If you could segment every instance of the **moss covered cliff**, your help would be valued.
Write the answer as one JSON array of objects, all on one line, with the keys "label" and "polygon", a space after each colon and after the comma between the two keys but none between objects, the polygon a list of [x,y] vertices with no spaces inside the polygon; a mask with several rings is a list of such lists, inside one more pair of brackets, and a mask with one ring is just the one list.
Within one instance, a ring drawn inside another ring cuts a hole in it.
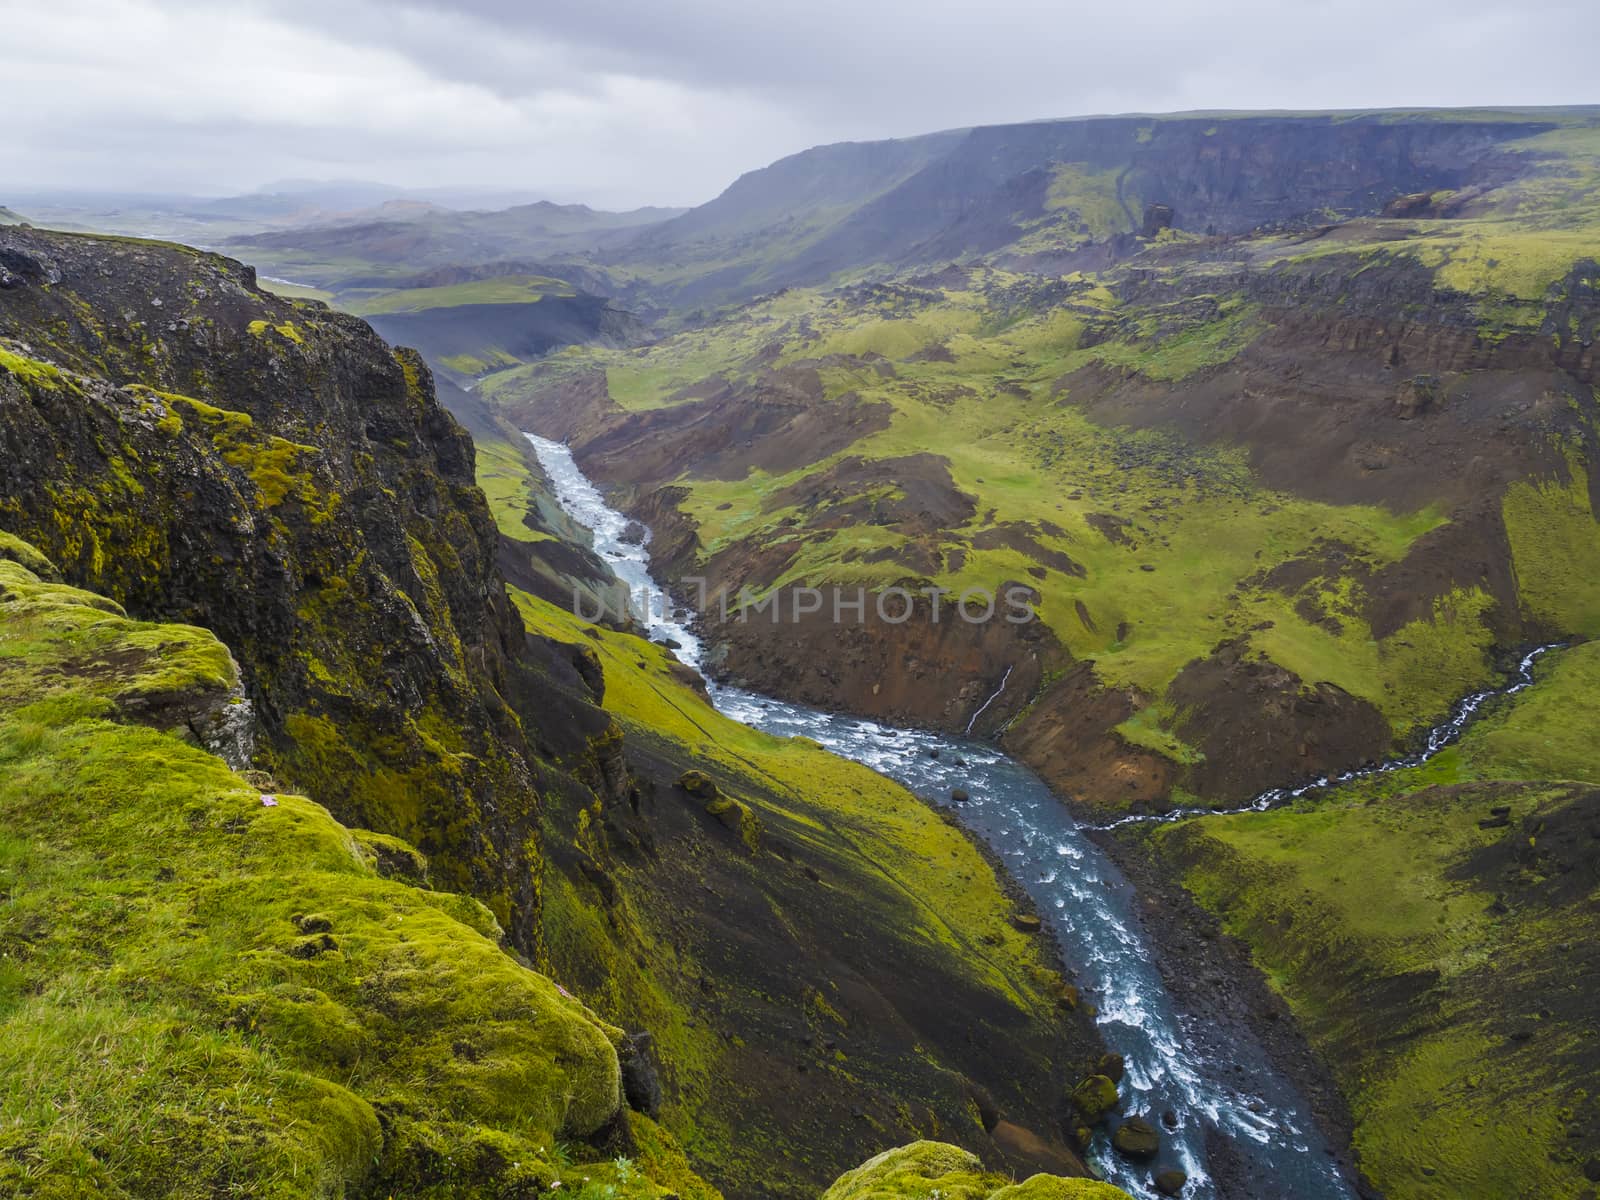
[{"label": "moss covered cliff", "polygon": [[571,668],[529,646],[497,583],[495,530],[474,483],[471,441],[435,401],[427,368],[414,355],[389,349],[359,320],[259,293],[250,271],[221,259],[164,245],[7,229],[2,247],[11,284],[0,296],[0,424],[0,524],[40,546],[74,583],[94,587],[139,613],[208,624],[238,655],[260,725],[261,765],[308,790],[331,796],[341,818],[410,838],[430,855],[441,882],[481,896],[524,950],[536,953],[539,795],[574,782],[543,764],[554,752],[604,732],[609,722],[584,704]]},{"label": "moss covered cliff", "polygon": [[[39,578],[43,561],[7,544],[14,560],[0,562],[0,1134],[0,1190],[15,1197],[408,1196],[499,1197],[549,1191],[558,1180],[583,1195],[660,1196],[622,1103],[616,1029],[501,949],[499,923],[478,900],[429,888],[426,858],[397,839],[345,828],[310,798],[264,791],[192,742],[190,712],[241,703],[230,653],[205,629],[130,621],[111,600]],[[671,1141],[642,1122],[666,1174],[675,1168]]]}]

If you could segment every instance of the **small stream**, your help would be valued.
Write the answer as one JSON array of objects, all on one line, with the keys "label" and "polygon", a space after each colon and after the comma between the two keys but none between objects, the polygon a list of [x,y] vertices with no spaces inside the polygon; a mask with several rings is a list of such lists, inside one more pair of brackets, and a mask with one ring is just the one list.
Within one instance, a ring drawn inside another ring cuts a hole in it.
[{"label": "small stream", "polygon": [[[1062,949],[1064,964],[1098,1012],[1097,1021],[1106,1045],[1127,1057],[1127,1073],[1121,1087],[1126,1115],[1142,1114],[1163,1132],[1158,1167],[1177,1167],[1189,1175],[1188,1200],[1215,1200],[1205,1149],[1207,1132],[1230,1139],[1254,1179],[1252,1200],[1350,1200],[1354,1195],[1333,1165],[1333,1156],[1296,1089],[1272,1067],[1262,1046],[1252,1038],[1231,1038],[1222,1046],[1203,1022],[1180,1010],[1166,988],[1151,951],[1139,932],[1133,889],[1041,780],[990,744],[815,710],[713,683],[710,692],[717,708],[734,719],[779,736],[804,735],[903,784],[931,805],[952,809],[963,826],[982,839],[1028,892]],[[662,609],[662,593],[649,575],[647,546],[626,541],[629,521],[609,505],[581,472],[565,445],[528,434],[566,512],[594,532],[594,548],[635,596],[635,609],[654,640],[677,642],[679,659],[700,670],[703,648],[687,622]],[[1129,1163],[1113,1152],[1102,1131],[1088,1155],[1110,1180],[1137,1197],[1155,1199],[1152,1166]],[[965,804],[950,801],[956,787],[970,794]]]},{"label": "small stream", "polygon": [[1298,786],[1268,789],[1243,806],[1225,809],[1180,807],[1160,815],[1131,815],[1103,825],[1091,826],[1095,830],[1105,831],[1136,823],[1163,823],[1196,816],[1232,815],[1270,810],[1318,790],[1427,764],[1443,750],[1457,742],[1487,702],[1498,697],[1515,695],[1533,685],[1535,664],[1547,653],[1565,648],[1566,643],[1549,643],[1530,650],[1520,660],[1512,683],[1475,692],[1458,701],[1445,721],[1430,729],[1421,747],[1410,754],[1346,771],[1336,775],[1323,775]]}]

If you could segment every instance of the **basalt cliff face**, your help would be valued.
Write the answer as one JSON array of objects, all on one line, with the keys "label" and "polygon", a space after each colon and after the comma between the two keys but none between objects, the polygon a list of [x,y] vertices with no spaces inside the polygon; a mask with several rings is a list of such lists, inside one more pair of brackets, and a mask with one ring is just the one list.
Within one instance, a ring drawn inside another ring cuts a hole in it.
[{"label": "basalt cliff face", "polygon": [[[343,1132],[306,1143],[267,1138],[262,1156],[219,1165],[257,1117],[130,1163],[116,1129],[89,1124],[75,1141],[27,1132],[21,1153],[48,1183],[81,1155],[100,1156],[104,1194],[171,1194],[293,1170],[354,1195],[520,1196],[588,1171],[605,1195],[712,1195],[694,1170],[732,1196],[809,1195],[883,1148],[931,1136],[967,1147],[992,1170],[1082,1172],[1066,1128],[1067,1095],[1105,1050],[1043,942],[973,844],[902,789],[807,745],[767,738],[719,717],[661,651],[623,629],[583,623],[552,601],[571,580],[598,587],[605,570],[549,508],[520,491],[530,469],[480,410],[485,458],[438,401],[427,367],[350,316],[265,294],[239,263],[171,245],[13,229],[0,231],[0,524],[18,597],[129,614],[137,622],[181,622],[218,660],[202,687],[121,689],[103,719],[155,723],[161,754],[115,737],[64,700],[17,718],[16,747],[89,757],[129,785],[82,796],[127,820],[154,804],[146,856],[115,866],[132,881],[111,907],[132,914],[235,845],[249,846],[247,893],[272,902],[186,909],[198,957],[158,990],[123,987],[163,945],[135,923],[105,942],[93,986],[225,1043],[260,1037],[291,1071],[340,1075],[327,1101]],[[135,628],[127,643],[67,644],[35,664],[36,610],[2,606],[7,643],[53,690],[171,655],[184,639]],[[0,938],[27,975],[0,982],[0,1019],[30,979],[64,978],[38,927],[14,924],[8,907]],[[29,865],[98,853],[93,836],[28,809]],[[8,824],[26,806],[38,761],[0,756]],[[209,1106],[232,1085],[203,1071],[168,1094],[170,1106]],[[424,959],[399,921],[444,908],[463,928],[431,929]],[[185,990],[208,969],[231,981],[235,1016]],[[525,1042],[562,1065],[536,1080],[502,1065]],[[28,682],[0,698],[6,720],[47,692]],[[410,1036],[432,1047],[409,1075],[394,1056]],[[295,875],[296,855],[314,852],[332,877]],[[418,971],[484,996],[439,995]],[[394,873],[424,888],[421,897],[378,880]],[[223,751],[246,775],[230,775],[202,750]],[[295,1082],[314,1109],[323,1084]],[[25,884],[48,909],[44,875]],[[362,1074],[379,1058],[400,1074]],[[305,837],[279,836],[285,815]]]}]

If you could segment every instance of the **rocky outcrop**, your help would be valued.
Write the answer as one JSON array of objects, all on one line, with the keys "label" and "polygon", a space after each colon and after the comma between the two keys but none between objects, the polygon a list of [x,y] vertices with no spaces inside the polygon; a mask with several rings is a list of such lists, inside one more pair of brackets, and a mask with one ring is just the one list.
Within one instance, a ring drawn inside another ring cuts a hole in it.
[{"label": "rocky outcrop", "polygon": [[608,728],[568,657],[526,637],[496,572],[497,536],[474,479],[472,443],[435,400],[427,369],[415,355],[391,350],[361,322],[314,305],[297,306],[258,291],[252,271],[226,260],[170,246],[8,229],[0,233],[0,254],[12,282],[0,295],[0,443],[8,467],[0,481],[0,525],[38,544],[73,582],[98,588],[137,614],[212,626],[238,655],[258,726],[261,763],[288,783],[326,797],[343,820],[412,839],[431,857],[439,883],[481,896],[524,950],[538,951],[539,797],[609,786],[590,746]]}]

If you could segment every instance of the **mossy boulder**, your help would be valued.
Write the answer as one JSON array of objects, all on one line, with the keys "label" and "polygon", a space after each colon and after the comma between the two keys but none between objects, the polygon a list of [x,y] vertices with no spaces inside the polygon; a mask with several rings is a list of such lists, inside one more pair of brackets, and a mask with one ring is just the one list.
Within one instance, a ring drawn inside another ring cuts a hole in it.
[{"label": "mossy boulder", "polygon": [[751,853],[757,853],[760,848],[762,828],[760,820],[746,804],[730,797],[720,796],[706,804],[706,812],[713,816],[725,827],[735,832]]},{"label": "mossy boulder", "polygon": [[822,1200],[924,1200],[932,1195],[944,1200],[1128,1200],[1125,1192],[1111,1185],[1089,1179],[1036,1175],[1019,1184],[987,1171],[975,1155],[948,1144],[924,1141],[888,1150],[842,1176],[824,1194]]},{"label": "mossy boulder", "polygon": [[1113,1083],[1121,1084],[1126,1072],[1126,1064],[1124,1056],[1118,1053],[1107,1053],[1096,1063],[1096,1073],[1110,1079]]},{"label": "mossy boulder", "polygon": [[19,564],[40,579],[51,582],[59,582],[59,574],[52,562],[32,545],[9,533],[0,530],[0,560],[8,560]]},{"label": "mossy boulder", "polygon": [[1177,1197],[1181,1195],[1188,1181],[1187,1175],[1184,1171],[1176,1169],[1169,1169],[1158,1172],[1155,1176],[1153,1182],[1157,1191],[1164,1196],[1171,1197]]},{"label": "mossy boulder", "polygon": [[1111,1184],[1091,1179],[1063,1177],[1039,1174],[1019,1183],[1004,1187],[990,1194],[989,1200],[1127,1200],[1127,1193]]},{"label": "mossy boulder", "polygon": [[692,796],[709,801],[717,798],[720,794],[718,786],[710,776],[699,770],[689,770],[682,773],[677,781],[677,785]]},{"label": "mossy boulder", "polygon": [[922,1141],[885,1151],[840,1177],[823,1195],[823,1200],[893,1200],[925,1197],[937,1190],[945,1200],[981,1200],[994,1190],[989,1176],[977,1156],[958,1147],[943,1143]]},{"label": "mossy boulder", "polygon": [[1119,1100],[1116,1082],[1104,1075],[1094,1074],[1085,1079],[1074,1089],[1069,1098],[1072,1109],[1079,1114],[1085,1123],[1092,1126],[1100,1122],[1117,1107]]}]

